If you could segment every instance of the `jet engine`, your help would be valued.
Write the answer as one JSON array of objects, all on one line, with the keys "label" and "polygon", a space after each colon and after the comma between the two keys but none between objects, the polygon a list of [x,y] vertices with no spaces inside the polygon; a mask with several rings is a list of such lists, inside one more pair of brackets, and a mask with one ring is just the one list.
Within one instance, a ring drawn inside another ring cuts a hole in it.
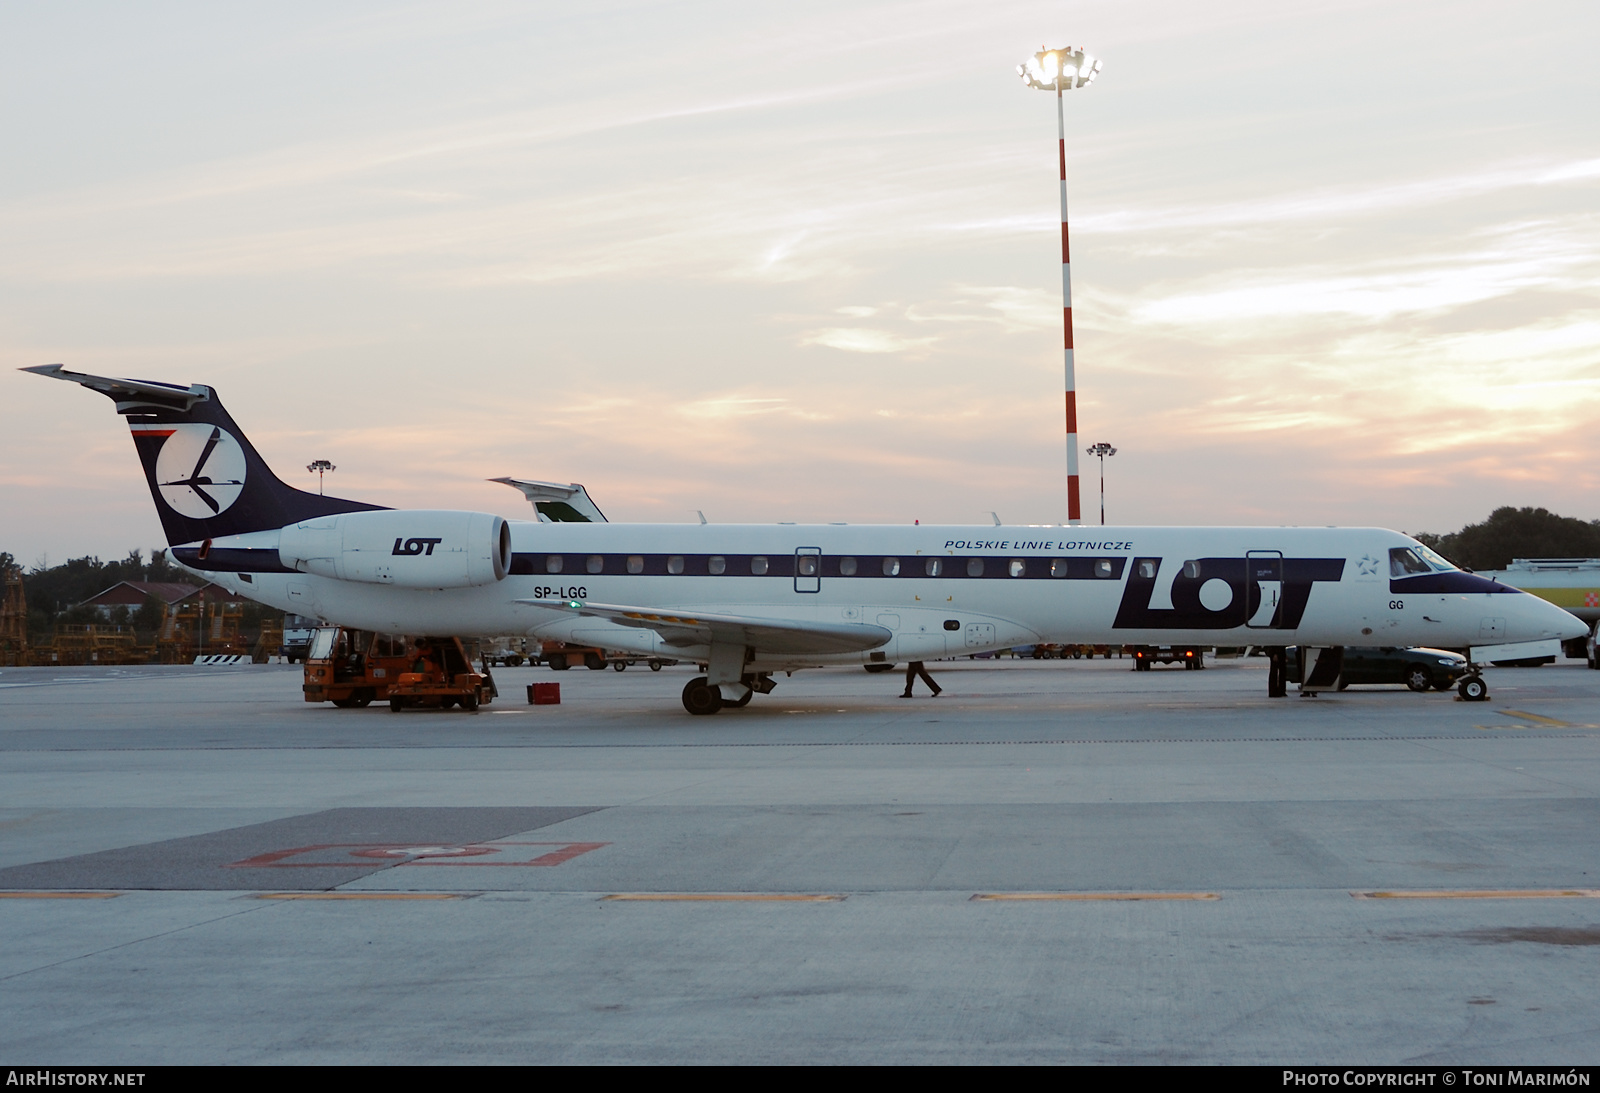
[{"label": "jet engine", "polygon": [[510,528],[501,516],[474,512],[411,510],[356,511],[311,519],[281,529],[278,556],[286,568],[336,579],[421,589],[455,588],[486,585],[503,579],[510,570],[512,554]]}]

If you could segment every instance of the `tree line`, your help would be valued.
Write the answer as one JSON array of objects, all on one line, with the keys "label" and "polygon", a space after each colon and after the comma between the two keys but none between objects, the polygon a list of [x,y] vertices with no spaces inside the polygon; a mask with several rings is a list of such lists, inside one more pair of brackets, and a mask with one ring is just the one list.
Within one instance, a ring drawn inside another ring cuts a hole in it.
[{"label": "tree line", "polygon": [[1447,534],[1418,533],[1414,537],[1457,565],[1472,570],[1502,570],[1516,558],[1600,558],[1600,521],[1560,516],[1542,508],[1505,506],[1494,510],[1486,520]]},{"label": "tree line", "polygon": [[[83,556],[51,567],[43,558],[21,574],[28,610],[29,642],[46,643],[57,624],[108,624],[130,626],[140,632],[153,632],[161,626],[165,606],[158,597],[148,597],[143,604],[132,607],[121,605],[111,608],[109,618],[92,607],[80,606],[84,601],[121,582],[168,582],[204,585],[205,579],[173,564],[164,550],[151,550],[148,563],[142,550],[132,549],[125,558],[104,562],[97,556]],[[242,623],[246,629],[255,630],[262,618],[270,618],[278,609],[246,601]],[[0,573],[18,566],[13,555],[0,551]]]}]

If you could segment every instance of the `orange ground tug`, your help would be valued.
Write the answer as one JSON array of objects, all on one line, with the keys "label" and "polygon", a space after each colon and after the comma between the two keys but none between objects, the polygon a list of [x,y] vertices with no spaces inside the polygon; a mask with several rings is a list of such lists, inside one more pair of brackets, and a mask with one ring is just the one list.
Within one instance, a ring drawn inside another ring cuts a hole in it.
[{"label": "orange ground tug", "polygon": [[458,637],[406,637],[324,626],[315,631],[304,662],[304,699],[309,702],[331,701],[338,707],[357,708],[387,700],[393,713],[406,708],[446,709],[457,705],[471,713],[497,695],[491,673],[475,671]]}]

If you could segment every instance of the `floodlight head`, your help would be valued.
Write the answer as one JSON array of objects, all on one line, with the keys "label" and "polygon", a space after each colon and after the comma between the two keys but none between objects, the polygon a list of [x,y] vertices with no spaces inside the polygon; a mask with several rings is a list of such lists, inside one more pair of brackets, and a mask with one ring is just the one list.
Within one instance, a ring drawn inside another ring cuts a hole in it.
[{"label": "floodlight head", "polygon": [[1018,75],[1028,87],[1043,90],[1071,90],[1087,86],[1101,70],[1101,63],[1078,46],[1058,49],[1042,49],[1017,68]]}]

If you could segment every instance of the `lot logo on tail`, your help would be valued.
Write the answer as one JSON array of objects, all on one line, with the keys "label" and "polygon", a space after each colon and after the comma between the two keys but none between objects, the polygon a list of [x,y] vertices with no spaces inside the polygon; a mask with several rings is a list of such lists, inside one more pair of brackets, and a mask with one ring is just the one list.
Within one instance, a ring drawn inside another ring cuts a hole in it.
[{"label": "lot logo on tail", "polygon": [[243,491],[246,475],[245,456],[237,440],[219,426],[197,423],[181,423],[156,426],[134,426],[135,436],[166,436],[156,458],[156,483],[163,501],[179,514],[192,519],[205,519],[219,515],[235,503]]}]

